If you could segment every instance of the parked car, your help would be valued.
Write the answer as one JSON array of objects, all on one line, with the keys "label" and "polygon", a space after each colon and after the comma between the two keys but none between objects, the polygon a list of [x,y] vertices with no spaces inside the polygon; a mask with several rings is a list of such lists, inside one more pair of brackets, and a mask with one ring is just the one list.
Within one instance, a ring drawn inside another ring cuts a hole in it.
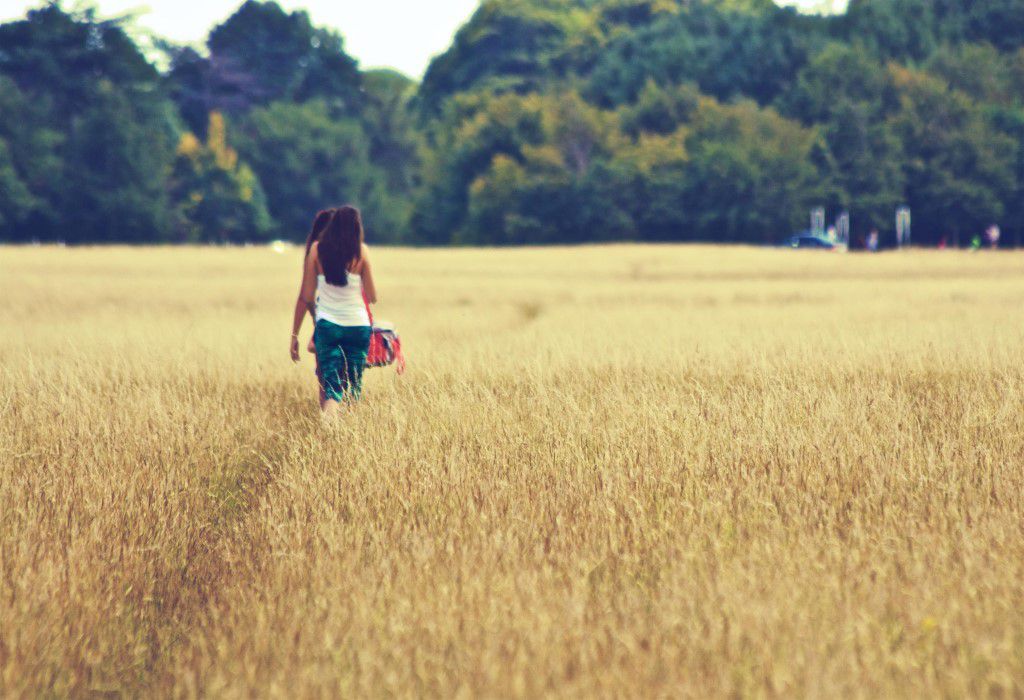
[{"label": "parked car", "polygon": [[828,239],[810,234],[798,234],[785,239],[782,245],[789,248],[804,249],[835,250],[838,246]]}]

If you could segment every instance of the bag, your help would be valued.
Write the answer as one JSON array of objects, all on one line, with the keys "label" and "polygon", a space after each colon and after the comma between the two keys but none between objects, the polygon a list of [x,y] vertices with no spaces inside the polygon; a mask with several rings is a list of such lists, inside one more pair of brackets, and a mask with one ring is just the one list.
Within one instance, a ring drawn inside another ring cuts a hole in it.
[{"label": "bag", "polygon": [[404,372],[405,364],[400,337],[389,324],[374,324],[372,328],[369,348],[366,361],[366,367],[381,367],[396,364],[396,370],[400,375]]},{"label": "bag", "polygon": [[401,340],[393,325],[386,322],[376,323],[364,294],[364,301],[371,324],[371,334],[369,348],[366,361],[367,368],[388,366],[394,364],[398,375],[404,374],[405,369],[405,359],[402,351]]}]

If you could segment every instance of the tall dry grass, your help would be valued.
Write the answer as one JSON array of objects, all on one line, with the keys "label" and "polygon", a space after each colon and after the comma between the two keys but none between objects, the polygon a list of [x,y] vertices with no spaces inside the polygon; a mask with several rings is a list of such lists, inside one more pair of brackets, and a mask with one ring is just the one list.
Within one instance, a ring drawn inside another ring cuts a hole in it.
[{"label": "tall dry grass", "polygon": [[280,256],[261,249],[0,249],[0,695],[265,696],[1021,696],[1024,692],[1024,315],[1024,254],[916,253],[870,257],[740,249],[619,246],[544,250],[377,251],[383,316],[398,322],[409,351],[409,374],[371,370],[364,402],[330,428],[318,422],[310,361],[294,368],[287,359],[289,313],[298,282],[299,251]]}]

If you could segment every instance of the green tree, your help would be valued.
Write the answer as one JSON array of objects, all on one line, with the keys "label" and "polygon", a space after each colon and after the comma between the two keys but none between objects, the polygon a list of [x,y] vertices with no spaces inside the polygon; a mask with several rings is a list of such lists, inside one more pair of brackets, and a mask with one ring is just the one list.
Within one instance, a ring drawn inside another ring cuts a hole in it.
[{"label": "green tree", "polygon": [[804,221],[808,207],[820,197],[822,177],[814,163],[821,139],[817,131],[787,120],[771,109],[760,109],[749,100],[726,106],[707,98],[696,113],[687,145],[689,160],[684,206],[689,211],[693,238],[703,240],[760,243],[771,242],[791,233]]},{"label": "green tree", "polygon": [[457,97],[446,103],[443,117],[436,121],[427,135],[429,143],[423,166],[423,183],[416,199],[411,221],[411,234],[416,242],[434,244],[450,243],[465,223],[469,205],[469,190],[472,183],[489,169],[497,155],[506,155],[517,161],[522,161],[524,146],[543,144],[543,102],[538,96],[493,95],[488,93],[472,93]]},{"label": "green tree", "polygon": [[353,119],[335,119],[327,104],[317,99],[300,104],[279,102],[254,110],[239,123],[232,140],[245,161],[251,164],[266,192],[270,213],[288,239],[303,239],[316,212],[324,207],[350,203],[362,208],[368,233],[379,240],[395,240],[404,228],[403,208],[390,206],[385,172],[370,160],[370,142],[360,123]]},{"label": "green tree", "polygon": [[666,88],[659,87],[654,81],[649,79],[633,104],[628,104],[620,108],[622,127],[625,132],[636,139],[641,133],[670,134],[689,121],[699,104],[700,94],[695,85],[687,84]]},{"label": "green tree", "polygon": [[905,200],[904,147],[890,122],[874,120],[873,109],[866,103],[838,99],[831,120],[821,127],[829,150],[827,173],[829,178],[823,200],[834,210],[845,209],[854,213],[852,225],[854,234],[863,234],[873,227],[885,232],[893,228],[893,213]]},{"label": "green tree", "polygon": [[277,3],[246,0],[232,16],[212,30],[208,39],[209,59],[188,48],[178,49],[173,56],[168,85],[189,125],[197,133],[203,133],[207,113],[216,109],[232,115],[244,114],[254,107],[277,102],[303,102],[313,99],[325,101],[338,110],[357,113],[361,103],[361,79],[356,62],[345,52],[342,38],[335,32],[314,27],[305,11],[285,12]]},{"label": "green tree", "polygon": [[799,73],[791,89],[778,100],[777,104],[784,114],[800,120],[807,125],[826,122],[834,118],[837,110],[837,101],[864,104],[875,118],[882,118],[897,107],[896,95],[885,67],[863,45],[850,45],[834,42],[824,47]]},{"label": "green tree", "polygon": [[59,203],[68,240],[99,242],[144,242],[163,239],[167,234],[167,176],[173,157],[171,117],[164,104],[151,104],[119,91],[113,85],[99,85],[97,98],[74,122],[67,135],[64,150],[64,171]]},{"label": "green tree", "polygon": [[943,46],[930,56],[924,67],[927,72],[944,80],[952,88],[962,92],[979,102],[1007,104],[1019,96],[1013,84],[1013,74],[1012,57],[1002,54],[989,44],[959,44]]},{"label": "green tree", "polygon": [[[852,211],[854,230],[890,227],[896,204],[913,205],[918,241],[978,229],[999,219],[1010,232],[1024,217],[1024,37],[1024,6],[1015,0],[853,0],[843,17],[813,17],[761,0],[486,0],[418,85],[393,71],[360,72],[336,33],[316,28],[304,12],[286,12],[275,2],[248,0],[208,36],[208,56],[188,48],[169,48],[170,71],[162,77],[117,22],[99,21],[92,11],[68,12],[56,2],[0,27],[0,236],[7,240],[144,241],[168,238],[238,240],[269,235],[265,208],[288,237],[301,237],[316,209],[346,201],[362,206],[371,236],[384,241],[503,243],[616,239],[764,241],[783,235],[804,222],[806,207],[817,202]],[[229,168],[206,131],[210,111],[222,111],[232,121],[231,140],[242,156]],[[181,141],[182,123],[196,135]]]},{"label": "green tree", "polygon": [[689,155],[686,145],[690,128],[682,126],[670,134],[643,133],[633,142],[618,150],[612,162],[612,170],[620,175],[617,179],[617,195],[622,207],[631,214],[639,239],[654,241],[683,241],[692,239],[694,234],[690,219],[691,212],[686,204]]},{"label": "green tree", "polygon": [[1015,139],[1016,145],[1015,185],[1006,210],[1007,219],[1010,225],[1012,240],[1016,248],[1024,244],[1024,49],[1020,49],[1010,57],[1010,76],[1011,94],[1015,96],[1012,103],[997,117],[1001,130]]},{"label": "green tree", "polygon": [[780,101],[783,112],[810,125],[818,124],[829,148],[822,165],[828,178],[822,200],[831,210],[846,209],[854,214],[852,223],[855,234],[863,234],[873,227],[884,231],[892,228],[893,212],[904,200],[903,148],[888,118],[898,107],[897,95],[887,70],[862,47],[831,44],[815,57],[800,74],[794,86]]},{"label": "green tree", "polygon": [[[162,238],[166,230],[166,179],[173,156],[176,127],[173,106],[161,89],[159,76],[117,22],[98,22],[92,13],[69,14],[55,4],[29,13],[25,20],[0,25],[0,73],[13,81],[24,100],[14,111],[30,122],[19,125],[3,117],[11,159],[36,201],[16,237],[69,241],[142,241]],[[17,101],[9,87],[0,89],[11,100]]]},{"label": "green tree", "polygon": [[345,53],[342,39],[337,33],[313,27],[307,14],[302,11],[287,13],[275,2],[260,2],[248,0],[226,21],[212,30],[208,42],[211,56],[252,79],[252,101],[258,105],[287,98],[300,102],[314,98],[336,100],[345,105],[352,106],[358,98],[360,79],[356,62]]},{"label": "green tree", "polygon": [[635,101],[649,79],[662,86],[691,82],[696,83],[702,91],[722,99],[744,95],[766,104],[785,90],[818,44],[824,41],[825,26],[820,19],[802,16],[791,9],[781,9],[769,3],[755,3],[753,7],[734,7],[721,3],[693,2],[677,12],[658,15],[651,23],[630,31],[615,34],[601,51],[592,69],[587,71],[587,96],[602,106],[610,108]]},{"label": "green tree", "polygon": [[362,123],[371,141],[370,158],[373,164],[383,170],[386,176],[388,189],[398,198],[407,199],[415,189],[419,168],[421,138],[411,107],[411,101],[416,91],[416,84],[402,74],[388,70],[376,70],[365,73],[363,78],[365,89]]},{"label": "green tree", "polygon": [[0,139],[0,232],[10,231],[18,224],[26,219],[37,204],[36,200],[25,183],[21,179],[14,163],[10,148],[5,140]]},{"label": "green tree", "polygon": [[159,77],[157,72],[135,45],[118,21],[99,21],[91,9],[77,14],[66,12],[57,2],[27,13],[26,19],[0,25],[0,73],[11,78],[26,95],[46,106],[52,122],[66,124],[97,98],[97,85],[108,84],[133,93],[133,97],[143,99],[149,94],[156,93],[156,99],[164,96],[156,89]]},{"label": "green tree", "polygon": [[965,93],[952,89],[942,80],[919,71],[894,66],[891,71],[900,96],[900,109],[894,120],[894,127],[902,142],[906,154],[904,167],[909,201],[915,212],[915,238],[922,242],[934,243],[944,236],[950,236],[957,242],[962,235],[981,231],[989,224],[998,221],[1005,212],[1005,205],[1014,189],[1014,169],[1018,144],[1011,138],[995,129],[984,109]]},{"label": "green tree", "polygon": [[922,60],[934,51],[939,42],[935,12],[936,3],[931,0],[850,0],[847,11],[840,24],[844,40],[864,43],[872,52],[888,58],[907,58]]},{"label": "green tree", "polygon": [[57,213],[48,204],[56,200],[62,177],[62,162],[57,152],[62,140],[60,133],[45,126],[46,115],[33,105],[10,79],[0,76],[0,238],[7,240],[23,240],[46,237],[46,233],[53,230],[57,220]]},{"label": "green tree", "polygon": [[841,20],[842,34],[848,40],[863,41],[885,57],[925,60],[942,44],[977,43],[989,43],[1004,51],[1014,50],[1024,45],[1024,6],[1017,0],[986,0],[982,2],[971,0],[851,0],[845,17]]},{"label": "green tree", "polygon": [[227,145],[226,128],[223,116],[214,112],[210,117],[207,142],[203,144],[192,134],[184,134],[179,145],[171,182],[171,197],[175,218],[174,239],[180,242],[242,242],[266,240],[271,228],[259,182],[250,168],[239,160],[237,153]]},{"label": "green tree", "polygon": [[968,0],[955,0],[943,4],[944,13],[940,13],[942,38],[948,42],[983,42],[991,44],[1003,51],[1012,51],[1024,45],[1024,6],[1017,0],[987,0],[983,2],[972,2]]},{"label": "green tree", "polygon": [[592,61],[600,47],[602,39],[596,13],[569,0],[486,0],[470,20],[456,35],[452,46],[429,65],[418,94],[419,107],[424,115],[434,117],[440,114],[444,100],[460,92],[478,91],[527,93],[541,91],[573,72],[575,67]]},{"label": "green tree", "polygon": [[622,205],[621,191],[622,171],[612,167],[612,157],[621,139],[616,116],[587,105],[577,94],[567,93],[557,98],[531,98],[529,107],[537,110],[542,128],[540,145],[522,145],[520,164],[506,154],[496,154],[486,171],[471,183],[467,222],[457,233],[457,242],[514,244],[619,240],[635,237],[635,225],[629,213]]}]

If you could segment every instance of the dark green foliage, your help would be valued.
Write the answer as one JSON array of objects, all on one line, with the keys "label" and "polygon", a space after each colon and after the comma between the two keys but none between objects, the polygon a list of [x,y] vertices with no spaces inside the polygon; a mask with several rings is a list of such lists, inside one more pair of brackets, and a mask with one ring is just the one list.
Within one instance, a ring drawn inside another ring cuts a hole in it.
[{"label": "dark green foliage", "polygon": [[887,69],[859,45],[832,44],[819,53],[801,73],[793,88],[780,100],[784,113],[800,118],[809,125],[819,124],[828,149],[823,165],[827,180],[822,203],[834,211],[847,209],[856,213],[852,225],[855,239],[873,228],[885,229],[889,227],[894,211],[904,201],[903,147],[886,118],[898,108],[898,96]]},{"label": "dark green foliage", "polygon": [[852,0],[847,13],[833,17],[810,16],[760,0],[485,0],[418,85],[393,71],[360,71],[337,33],[314,27],[305,13],[284,11],[276,2],[246,1],[208,36],[208,53],[164,45],[170,68],[161,76],[118,24],[51,5],[0,27],[0,239],[88,241],[237,241],[303,237],[317,209],[348,202],[360,205],[372,240],[388,242],[506,244],[620,240],[770,242],[805,227],[810,206],[851,212],[854,242],[876,227],[891,241],[895,207],[912,206],[917,243],[966,240],[992,223],[1001,223],[1009,242],[1024,237],[1024,8],[1019,0]]},{"label": "dark green foliage", "polygon": [[263,184],[270,212],[286,238],[303,239],[317,211],[326,207],[350,203],[363,208],[369,234],[394,239],[397,228],[404,224],[387,205],[385,172],[370,161],[370,141],[358,120],[333,118],[326,104],[320,101],[301,103],[279,102],[254,110],[240,122],[233,138],[243,160],[250,164]]},{"label": "dark green foliage", "polygon": [[0,239],[22,240],[40,236],[39,231],[51,230],[56,225],[56,213],[46,204],[55,198],[63,168],[57,150],[62,140],[61,134],[45,126],[44,118],[10,79],[0,76]]},{"label": "dark green foliage", "polygon": [[168,232],[166,177],[173,153],[168,105],[127,95],[109,83],[101,83],[98,87],[96,99],[73,121],[62,150],[65,165],[56,200],[61,215],[60,230],[53,231],[55,238],[68,241],[141,242],[164,239]]},{"label": "dark green foliage", "polygon": [[258,176],[279,235],[286,238],[303,238],[315,212],[325,207],[350,202],[364,207],[368,230],[381,240],[400,241],[405,229],[420,157],[409,103],[413,92],[410,81],[395,73],[373,72],[364,77],[344,50],[341,38],[335,33],[313,27],[306,12],[285,13],[277,3],[248,1],[210,34],[208,59],[187,48],[174,52],[168,85],[188,126],[197,134],[204,135],[208,112],[221,109],[233,117],[235,126],[228,135]]},{"label": "dark green foliage", "polygon": [[1024,98],[1024,93],[1020,92],[1021,85],[1014,85],[1014,64],[989,44],[965,44],[953,46],[944,46],[931,55],[925,66],[927,72],[946,81],[950,87],[968,94],[974,101],[1002,105]]},{"label": "dark green foliage", "polygon": [[819,141],[817,133],[783,118],[771,110],[762,110],[749,101],[727,106],[709,102],[697,113],[687,145],[690,155],[684,206],[693,213],[691,221],[694,239],[758,243],[777,241],[797,228],[803,220],[809,207],[821,196],[822,177],[811,160]]},{"label": "dark green foliage", "polygon": [[26,184],[21,178],[13,158],[10,147],[6,141],[0,140],[0,230],[15,226],[25,221],[36,204],[36,200]]},{"label": "dark green foliage", "polygon": [[863,44],[871,49],[872,53],[885,57],[923,59],[935,50],[939,42],[933,0],[851,0],[846,15],[841,22],[841,33],[846,41]]},{"label": "dark green foliage", "polygon": [[208,45],[215,64],[223,70],[222,77],[234,73],[236,87],[252,103],[261,104],[284,99],[303,101],[314,98],[328,98],[350,104],[355,102],[360,80],[356,62],[344,52],[343,41],[336,33],[313,27],[306,12],[285,13],[277,3],[248,0],[225,22],[214,28],[209,37]]},{"label": "dark green foliage", "polygon": [[[99,22],[89,13],[74,17],[54,5],[29,13],[26,19],[0,26],[0,137],[5,143],[5,207],[1,214],[6,223],[0,235],[13,240],[136,241],[160,240],[167,234],[166,175],[174,153],[175,121],[173,106],[160,89],[159,75],[116,23]],[[23,196],[18,180],[31,196]]]},{"label": "dark green foliage", "polygon": [[217,109],[223,101],[215,92],[212,79],[210,62],[191,47],[172,47],[170,72],[165,81],[168,92],[177,105],[182,119],[187,128],[194,134],[205,135],[210,112]]},{"label": "dark green foliage", "polygon": [[479,95],[467,95],[448,104],[444,117],[434,126],[432,147],[424,164],[424,186],[418,196],[411,224],[417,242],[439,244],[450,242],[464,224],[469,202],[469,189],[474,180],[487,170],[496,156],[503,155],[519,160],[523,157],[522,148],[527,145],[539,143],[542,138],[541,114],[538,107],[518,97],[509,95],[496,98],[486,93]]},{"label": "dark green foliage", "polygon": [[947,32],[943,38],[947,41],[956,41],[962,36],[973,42],[987,42],[1005,51],[1014,50],[1024,46],[1024,5],[1018,0],[986,0],[981,2],[964,3],[961,10],[963,17],[960,23],[961,33],[953,31]]},{"label": "dark green foliage", "polygon": [[[964,0],[856,0],[842,17],[807,17],[764,0],[599,0],[571,3],[554,0],[491,0],[477,12],[449,52],[435,61],[420,92],[431,149],[412,220],[412,235],[422,242],[518,243],[607,239],[772,241],[805,226],[809,207],[821,204],[832,213],[851,211],[854,240],[876,227],[891,236],[896,206],[908,203],[914,210],[917,242],[935,242],[957,230],[976,232],[1005,216],[1019,217],[1022,174],[1020,102],[1024,97],[1024,52],[1007,54],[1024,40],[1018,27],[1019,2],[968,3]],[[564,103],[583,105],[577,112],[610,126],[584,169],[574,168],[551,127]],[[529,114],[540,130],[515,128],[515,110]],[[907,72],[898,62],[919,61],[927,72]]]},{"label": "dark green foliage", "polygon": [[1014,50],[1024,45],[1024,5],[1017,0],[851,0],[846,16],[840,21],[841,33],[846,39],[865,43],[887,58],[924,60],[943,44],[976,43],[989,43],[1004,51]]},{"label": "dark green foliage", "polygon": [[673,133],[682,123],[688,122],[699,103],[700,91],[690,83],[664,89],[659,86],[650,78],[638,96],[635,103],[625,105],[621,110],[622,127],[625,133],[635,138],[644,133],[663,134]]},{"label": "dark green foliage", "polygon": [[999,130],[1014,140],[1016,145],[1015,160],[1013,164],[1014,176],[1014,183],[1013,190],[1007,201],[1005,221],[1009,224],[1005,227],[1010,235],[1009,239],[1017,248],[1024,244],[1024,107],[1018,105],[998,111],[994,118]]},{"label": "dark green foliage", "polygon": [[946,235],[957,242],[963,234],[980,231],[991,222],[999,220],[1005,214],[1005,204],[1015,189],[1014,172],[1020,142],[994,128],[985,110],[964,93],[950,88],[940,79],[907,69],[894,68],[894,79],[901,94],[901,108],[894,120],[895,131],[903,144],[907,200],[914,203],[918,212],[916,229],[927,236],[919,242],[935,242]]},{"label": "dark green foliage", "polygon": [[456,35],[453,46],[431,64],[424,78],[418,97],[421,109],[427,116],[437,116],[444,100],[458,93],[473,90],[526,93],[540,91],[546,86],[593,59],[599,39],[595,16],[569,0],[485,0],[469,22]]},{"label": "dark green foliage", "polygon": [[373,164],[384,171],[389,191],[394,197],[410,198],[416,185],[421,141],[410,107],[417,85],[402,74],[387,70],[375,70],[364,73],[364,91],[362,117],[363,126],[371,141],[370,159]]},{"label": "dark green foliage", "polygon": [[588,96],[605,107],[634,101],[648,79],[664,85],[694,82],[705,92],[723,100],[739,95],[751,97],[763,104],[771,101],[789,85],[815,46],[824,40],[823,27],[793,11],[775,8],[762,12],[739,12],[704,3],[691,3],[675,14],[664,14],[650,24],[612,38],[588,78]]},{"label": "dark green foliage", "polygon": [[30,11],[25,19],[0,26],[0,73],[15,81],[24,92],[45,104],[52,118],[67,121],[96,100],[96,87],[101,83],[111,84],[140,98],[152,88],[159,75],[117,23],[97,21],[90,11],[76,17],[64,11],[57,5],[50,5],[38,10]]},{"label": "dark green foliage", "polygon": [[[557,98],[506,98],[503,103],[510,113],[527,115],[528,128],[519,133],[528,137],[513,147],[487,151],[495,155],[471,185],[467,217],[456,230],[457,242],[511,244],[597,241],[631,238],[635,236],[635,225],[623,205],[619,184],[624,180],[614,161],[618,133],[615,116],[590,107],[574,93]],[[481,115],[487,122],[476,121],[470,128],[483,125],[482,132],[488,131],[503,115],[490,113]]]},{"label": "dark green foliage", "polygon": [[339,108],[357,109],[360,102],[361,78],[355,61],[345,53],[342,40],[338,34],[313,27],[306,12],[285,12],[277,3],[248,0],[229,18],[213,29],[208,40],[209,58],[203,58],[187,47],[174,53],[169,78],[171,90],[190,126],[196,133],[202,133],[207,113],[216,110],[238,115],[255,107],[279,101],[303,102],[314,98],[324,100]]},{"label": "dark green foliage", "polygon": [[215,113],[211,116],[207,142],[203,145],[192,133],[182,136],[170,181],[170,187],[174,218],[174,240],[181,242],[206,243],[213,242],[222,243],[266,240],[270,236],[271,226],[263,192],[258,179],[248,165],[239,161],[237,153],[228,146],[225,122],[222,115]]}]

